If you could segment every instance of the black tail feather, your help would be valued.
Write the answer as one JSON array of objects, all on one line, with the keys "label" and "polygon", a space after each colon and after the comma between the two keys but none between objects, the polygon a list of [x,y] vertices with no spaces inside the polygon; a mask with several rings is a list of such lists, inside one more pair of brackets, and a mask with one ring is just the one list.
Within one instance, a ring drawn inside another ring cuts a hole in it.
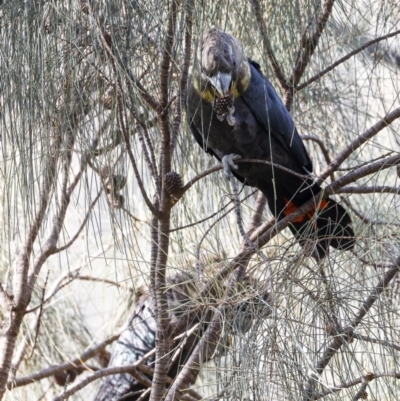
[{"label": "black tail feather", "polygon": [[318,252],[320,258],[324,257],[328,251],[329,246],[342,250],[349,250],[353,249],[355,242],[351,218],[347,211],[338,203],[330,198],[321,202],[322,207],[305,215],[302,221],[291,223],[290,228],[294,235],[303,246],[312,239],[316,244]]},{"label": "black tail feather", "polygon": [[[347,211],[338,203],[331,198],[321,200],[316,210],[311,211],[290,224],[289,227],[297,240],[304,248],[308,244],[312,245],[316,250],[320,260],[326,255],[330,246],[342,250],[352,250],[355,244],[354,233],[351,218]],[[294,199],[292,202],[284,198],[280,199],[278,193],[277,198],[272,205],[269,198],[270,209],[279,220],[296,210],[301,204]]]}]

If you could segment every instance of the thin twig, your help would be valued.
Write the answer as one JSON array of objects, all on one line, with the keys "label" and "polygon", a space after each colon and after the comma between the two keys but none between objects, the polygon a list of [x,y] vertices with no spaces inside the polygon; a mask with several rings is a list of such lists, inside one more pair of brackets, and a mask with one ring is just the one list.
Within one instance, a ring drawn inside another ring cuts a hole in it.
[{"label": "thin twig", "polygon": [[394,372],[388,372],[386,373],[377,374],[373,373],[368,373],[365,375],[355,379],[343,384],[331,387],[324,391],[320,393],[316,394],[312,400],[317,400],[321,398],[325,398],[327,396],[355,386],[361,384],[367,384],[373,380],[386,377],[397,379],[400,379],[400,373]]},{"label": "thin twig", "polygon": [[320,184],[340,166],[352,153],[377,134],[383,129],[388,126],[394,121],[400,117],[400,107],[387,114],[383,119],[382,119],[376,123],[362,134],[360,135],[350,144],[341,152],[340,152],[330,165],[321,173],[317,180],[318,183]]},{"label": "thin twig", "polygon": [[251,0],[252,5],[253,9],[253,13],[256,19],[257,25],[263,42],[263,46],[266,51],[274,72],[283,90],[288,90],[288,84],[286,79],[284,73],[279,65],[271,46],[268,35],[266,24],[267,19],[266,19],[261,16],[261,12],[260,5],[258,0]]},{"label": "thin twig", "polygon": [[124,138],[126,147],[131,164],[133,168],[136,180],[143,198],[147,206],[152,213],[158,217],[161,216],[160,212],[154,206],[150,200],[148,196],[142,180],[138,170],[135,158],[133,154],[132,149],[130,143],[130,138],[125,126],[124,119],[122,114],[124,109],[121,98],[122,97],[118,96],[118,104],[119,120],[121,128]]},{"label": "thin twig", "polygon": [[[327,165],[331,164],[331,158],[329,152],[324,143],[320,138],[313,135],[301,135],[302,140],[311,141],[312,141],[318,144],[322,152],[325,159]],[[335,180],[334,173],[332,173],[331,176],[331,180],[333,181]]]},{"label": "thin twig", "polygon": [[[239,199],[237,188],[236,181],[232,173],[229,168],[229,177],[231,185],[234,198],[236,217],[237,222],[240,233],[245,241],[249,247],[253,249],[253,251],[259,255],[261,259],[265,262],[267,268],[270,269],[270,261],[262,251],[258,249],[254,243],[247,234],[243,227],[243,223],[241,213],[241,203]],[[245,269],[243,265],[238,269],[237,280],[239,283],[243,277],[245,273]]]},{"label": "thin twig", "polygon": [[369,41],[351,52],[345,56],[341,58],[331,65],[315,75],[311,78],[296,87],[296,90],[299,91],[303,89],[329,72],[331,71],[339,65],[346,61],[355,55],[359,53],[368,47],[379,42],[400,34],[400,30],[398,30],[393,32],[375,39]]},{"label": "thin twig", "polygon": [[[53,283],[52,287],[44,301],[46,305],[58,292],[72,281],[71,279],[67,284],[61,285],[64,280],[70,277],[74,278],[76,274],[77,274],[86,266],[93,260],[103,254],[112,247],[110,243],[106,248],[100,251],[96,254],[90,257],[88,261],[76,268],[72,269],[66,273],[62,275]],[[40,304],[30,309],[26,310],[26,314],[33,312],[40,308]]]},{"label": "thin twig", "polygon": [[[232,200],[227,203],[227,204],[223,206],[216,212],[205,218],[189,224],[187,225],[174,228],[171,229],[170,232],[178,231],[198,225],[218,215],[219,214],[233,202],[233,200]],[[257,191],[258,190],[255,190],[241,200],[241,202],[245,201],[245,200],[254,195]],[[231,212],[235,208],[234,206],[224,213],[224,217],[225,216]],[[257,216],[262,217],[262,212],[261,214],[257,213]]]},{"label": "thin twig", "polygon": [[136,127],[146,163],[149,169],[150,173],[154,180],[157,189],[157,193],[161,196],[161,192],[160,181],[157,169],[154,152],[146,127],[144,128],[138,123],[136,123]]},{"label": "thin twig", "polygon": [[340,194],[358,194],[379,193],[389,193],[399,195],[400,193],[400,188],[398,188],[387,186],[369,186],[364,185],[360,186],[346,186],[342,188],[335,193]]},{"label": "thin twig", "polygon": [[119,338],[121,331],[120,331],[105,340],[82,354],[78,357],[69,362],[65,362],[59,365],[50,366],[40,371],[24,377],[17,378],[12,382],[8,382],[7,388],[10,389],[17,387],[24,386],[54,375],[58,373],[61,373],[69,369],[80,366],[103,350],[106,346],[110,344]]},{"label": "thin twig", "polygon": [[50,253],[50,255],[57,253],[59,253],[69,248],[76,240],[85,227],[90,217],[92,211],[95,205],[100,198],[100,197],[102,193],[103,189],[101,189],[89,207],[89,208],[85,217],[81,225],[75,234],[68,243],[58,248],[53,249]]},{"label": "thin twig", "polygon": [[[377,300],[381,294],[399,272],[400,262],[400,257],[397,257],[392,266],[385,274],[376,286],[372,290],[367,298],[358,310],[354,319],[337,335],[335,337],[325,348],[323,355],[315,365],[314,369],[317,374],[321,375],[324,370],[332,358],[339,350],[343,344],[347,343],[348,339],[353,337],[353,333],[358,326]],[[315,399],[314,388],[315,378],[311,377],[308,382],[303,400],[308,401]]]},{"label": "thin twig", "polygon": [[185,20],[185,33],[184,44],[183,57],[181,65],[181,71],[179,92],[172,129],[171,146],[171,155],[175,148],[179,130],[181,123],[182,109],[186,101],[186,92],[188,80],[188,76],[190,64],[190,60],[192,43],[192,29],[193,15],[194,0],[187,0],[185,4],[185,9],[186,13]]},{"label": "thin twig", "polygon": [[[315,16],[312,16],[307,27],[303,33],[300,42],[300,48],[297,55],[294,68],[291,76],[288,82],[288,87],[285,93],[285,104],[288,110],[290,111],[293,100],[294,91],[298,84],[318,44],[320,38],[332,11],[335,0],[324,0],[321,10],[315,21]],[[311,27],[313,27],[312,32],[309,32]]]}]

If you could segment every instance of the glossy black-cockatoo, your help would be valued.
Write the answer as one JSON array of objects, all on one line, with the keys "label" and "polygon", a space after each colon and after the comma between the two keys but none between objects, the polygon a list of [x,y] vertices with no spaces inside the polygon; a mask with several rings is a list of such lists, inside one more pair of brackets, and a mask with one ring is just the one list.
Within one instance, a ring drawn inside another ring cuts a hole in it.
[{"label": "glossy black-cockatoo", "polygon": [[[241,284],[236,286],[234,293],[229,275],[225,282],[215,281],[215,272],[211,269],[202,277],[204,282],[199,288],[195,276],[191,271],[179,273],[167,279],[167,287],[166,291],[170,322],[172,326],[179,320],[185,322],[185,330],[189,329],[198,323],[200,327],[191,334],[182,338],[180,343],[174,343],[174,350],[168,355],[169,361],[168,376],[172,378],[176,377],[182,367],[187,361],[207,327],[215,310],[215,306],[226,302],[227,296],[232,307],[226,310],[224,325],[226,332],[233,334],[245,334],[251,327],[254,321],[263,321],[270,313],[270,301],[268,285],[246,275]],[[144,287],[135,305],[131,316],[125,329],[115,344],[108,367],[114,367],[132,365],[139,361],[142,357],[155,348],[157,326],[155,300],[150,291]],[[143,394],[147,387],[127,372],[113,375],[106,376],[94,401],[117,401],[121,400],[132,401],[140,400],[145,401],[149,400],[149,394]],[[145,362],[154,368],[154,354]],[[177,355],[175,347],[179,346],[180,351]],[[198,298],[201,292],[204,298]],[[152,376],[146,376],[151,382]],[[209,309],[207,305],[215,305]],[[223,340],[220,341],[223,349]]]},{"label": "glossy black-cockatoo", "polygon": [[[119,338],[113,350],[110,362],[108,367],[132,365],[142,358],[147,353],[155,348],[157,326],[155,312],[155,301],[151,293],[147,288],[143,288],[142,293],[136,303],[132,314],[125,329]],[[201,316],[190,303],[191,295],[194,290],[193,281],[193,276],[188,273],[183,273],[168,279],[168,286],[170,287],[167,291],[168,307],[171,311],[170,316],[172,320],[186,315],[188,329],[200,321]],[[138,399],[149,400],[149,395],[143,397],[146,386],[139,382],[129,373],[122,373],[106,377],[94,401],[117,401],[121,399],[128,401],[134,401]],[[197,335],[191,334],[182,348],[179,356],[172,362],[168,373],[170,377],[175,377],[180,368],[186,361],[197,342]],[[146,362],[154,368],[154,355]]]},{"label": "glossy black-cockatoo", "polygon": [[[291,117],[269,80],[262,73],[259,64],[248,58],[238,40],[228,33],[218,28],[212,28],[205,32],[200,42],[198,56],[193,69],[192,81],[188,91],[187,108],[190,127],[196,140],[204,150],[229,165],[236,178],[245,184],[260,189],[266,197],[271,211],[277,219],[281,219],[294,211],[321,191],[321,187],[315,183],[311,174],[313,169],[312,163]],[[298,218],[289,227],[301,245],[311,244],[313,253],[319,259],[325,256],[330,245],[339,249],[353,249],[355,240],[350,217],[344,208],[332,199],[325,198],[317,202],[314,210]],[[236,155],[244,159],[257,159],[271,163],[234,163],[231,155]],[[282,165],[286,170],[278,168]]]}]

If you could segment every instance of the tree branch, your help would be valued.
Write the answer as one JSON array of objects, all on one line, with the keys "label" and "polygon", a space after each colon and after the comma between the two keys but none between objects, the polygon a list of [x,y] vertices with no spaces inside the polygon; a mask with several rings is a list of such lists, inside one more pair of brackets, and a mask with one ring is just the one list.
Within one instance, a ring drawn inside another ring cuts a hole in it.
[{"label": "tree branch", "polygon": [[254,15],[256,19],[257,25],[263,42],[263,46],[266,51],[274,72],[283,90],[288,90],[288,84],[286,79],[284,73],[279,65],[272,48],[271,44],[269,40],[267,29],[265,22],[261,15],[260,5],[258,0],[251,0]]},{"label": "tree branch", "polygon": [[155,308],[157,329],[156,334],[156,361],[154,369],[153,383],[150,395],[150,401],[157,401],[161,400],[165,391],[167,376],[168,359],[166,357],[171,347],[171,341],[169,329],[168,298],[165,290],[166,282],[166,270],[168,258],[169,248],[170,212],[171,214],[170,196],[166,188],[164,176],[171,171],[171,136],[169,120],[169,108],[167,108],[169,101],[169,75],[173,47],[175,40],[178,9],[178,0],[172,0],[169,12],[167,28],[167,32],[164,45],[164,50],[161,63],[160,84],[161,97],[160,102],[162,109],[166,111],[158,115],[158,119],[161,132],[160,150],[161,160],[162,194],[161,192],[160,209],[162,215],[159,219],[158,230],[158,245],[157,262],[155,268],[151,272],[151,279],[155,286],[152,290],[155,297]]},{"label": "tree branch", "polygon": [[398,30],[393,32],[375,39],[371,40],[363,45],[354,50],[345,56],[341,58],[334,63],[317,74],[305,82],[301,84],[296,87],[296,91],[300,91],[326,74],[331,71],[339,65],[346,61],[355,55],[361,52],[370,46],[375,44],[379,42],[390,38],[400,34],[400,30]]},{"label": "tree branch", "polygon": [[65,362],[61,364],[57,365],[51,366],[40,371],[27,376],[15,379],[14,381],[7,384],[7,388],[10,390],[16,387],[24,386],[43,379],[65,371],[72,368],[80,366],[103,350],[106,346],[118,339],[120,335],[122,330],[85,352],[78,357],[69,362]]},{"label": "tree branch", "polygon": [[61,394],[53,398],[52,401],[62,401],[67,399],[78,391],[85,387],[92,382],[100,378],[111,375],[117,374],[128,373],[132,375],[138,382],[147,387],[152,387],[152,381],[138,371],[136,365],[128,365],[126,366],[120,366],[107,368],[99,370],[74,385],[71,386]]},{"label": "tree branch", "polygon": [[221,319],[223,315],[222,311],[224,307],[222,309],[215,313],[214,316],[207,329],[196,346],[187,362],[183,367],[173,383],[169,389],[164,401],[169,401],[182,400],[183,396],[182,393],[182,389],[189,387],[191,383],[193,383],[199,372],[201,363],[207,360],[209,356],[213,354],[215,349],[218,345],[219,335],[221,328]]},{"label": "tree branch", "polygon": [[357,194],[380,193],[389,193],[393,194],[398,195],[400,194],[400,188],[398,188],[387,186],[367,186],[363,185],[361,186],[346,186],[340,189],[335,193],[340,194]]},{"label": "tree branch", "polygon": [[156,209],[150,200],[144,187],[144,185],[139,173],[135,159],[131,148],[130,141],[130,137],[126,129],[123,118],[122,110],[124,109],[121,98],[118,95],[118,99],[119,119],[121,128],[124,138],[129,158],[131,162],[138,185],[144,200],[146,204],[149,209],[155,216],[159,217],[161,216],[160,211]]},{"label": "tree branch", "polygon": [[[397,257],[392,266],[385,274],[379,282],[373,289],[368,297],[359,309],[355,317],[350,324],[343,328],[343,330],[335,336],[335,338],[331,341],[327,345],[323,354],[319,361],[314,365],[315,372],[321,375],[324,370],[332,358],[348,340],[348,339],[353,337],[355,330],[372,307],[384,290],[390,283],[399,271],[400,263],[400,257]],[[305,393],[304,401],[310,401],[315,399],[314,389],[315,379],[310,377]]]},{"label": "tree branch", "polygon": [[103,191],[103,189],[101,189],[91,204],[83,221],[81,225],[75,234],[68,243],[58,248],[54,248],[50,253],[50,255],[57,253],[59,253],[69,248],[76,240],[86,225],[89,219],[92,210],[99,199]]},{"label": "tree branch", "polygon": [[385,115],[386,116],[371,127],[362,134],[344,149],[324,171],[320,175],[316,181],[320,184],[330,175],[337,170],[340,165],[357,149],[377,134],[383,129],[388,126],[394,121],[400,117],[400,107]]},{"label": "tree branch", "polygon": [[[321,11],[316,19],[316,25],[313,17],[308,26],[301,37],[300,46],[293,71],[288,83],[288,87],[285,93],[285,105],[290,111],[293,100],[294,91],[298,84],[318,44],[321,35],[331,14],[333,6],[335,0],[324,0]],[[313,32],[309,32],[310,27],[315,25]]]},{"label": "tree branch", "polygon": [[181,67],[180,85],[178,97],[178,101],[176,106],[175,115],[172,127],[171,150],[171,156],[174,151],[179,130],[181,124],[182,114],[182,107],[186,102],[186,93],[188,80],[188,76],[190,64],[191,49],[192,43],[192,18],[194,4],[194,0],[187,0],[185,4],[186,5],[185,28],[184,51]]}]

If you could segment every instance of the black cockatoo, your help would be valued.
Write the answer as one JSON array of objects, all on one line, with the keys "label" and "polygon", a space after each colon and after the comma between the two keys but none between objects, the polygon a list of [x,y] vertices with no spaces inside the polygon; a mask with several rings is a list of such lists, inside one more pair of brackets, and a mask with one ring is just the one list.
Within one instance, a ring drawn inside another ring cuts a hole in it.
[{"label": "black cockatoo", "polygon": [[[260,189],[267,198],[270,209],[276,218],[280,219],[293,212],[297,208],[320,192],[321,187],[315,183],[311,174],[313,169],[312,163],[290,115],[268,79],[261,71],[259,64],[248,58],[239,42],[232,35],[216,27],[205,32],[200,43],[198,59],[194,66],[192,80],[188,92],[187,106],[188,118],[191,130],[196,140],[204,150],[230,166],[235,177],[244,184]],[[313,253],[319,260],[325,256],[330,245],[339,249],[353,249],[355,240],[350,217],[344,208],[332,199],[326,198],[318,202],[315,209],[291,223],[290,229],[302,246],[308,243],[314,244]],[[232,155],[239,156],[243,159],[255,159],[267,161],[272,164],[248,163],[233,163]],[[280,169],[282,165],[286,170]]]},{"label": "black cockatoo", "polygon": [[[199,322],[199,328],[189,335],[182,337],[178,355],[175,350],[179,343],[174,343],[174,350],[168,356],[169,360],[168,377],[175,378],[182,367],[187,361],[207,327],[217,304],[226,303],[227,298],[232,307],[226,310],[224,321],[225,332],[232,334],[245,334],[251,327],[254,321],[262,321],[270,314],[270,301],[268,284],[246,275],[241,283],[233,290],[230,276],[223,282],[215,280],[216,270],[209,266],[203,273],[201,287],[197,286],[197,279],[192,271],[182,272],[168,278],[166,291],[170,322],[172,326],[179,320],[184,319],[186,330],[191,328]],[[108,367],[126,366],[134,364],[146,354],[155,348],[157,326],[155,313],[156,309],[154,297],[147,288],[143,287],[127,325],[114,347]],[[143,396],[146,387],[127,372],[110,376],[106,376],[94,401],[117,401],[121,400],[132,401],[140,400],[147,401],[150,395]],[[154,368],[154,355],[147,360],[147,364]],[[221,338],[222,349],[226,345]],[[148,380],[152,380],[152,376],[148,376]],[[200,293],[205,298],[199,298]],[[212,309],[206,306],[213,305]]]},{"label": "black cockatoo", "polygon": [[[119,338],[113,350],[110,362],[108,367],[132,365],[155,347],[157,325],[155,315],[155,301],[148,288],[143,288],[142,293],[136,303],[132,314],[125,329]],[[168,279],[168,286],[171,287],[167,290],[168,306],[171,311],[170,316],[171,320],[183,316],[187,316],[188,329],[200,321],[201,317],[190,303],[192,293],[195,289],[193,283],[193,276],[188,273],[183,273]],[[94,401],[117,401],[121,399],[129,401],[135,401],[141,397],[146,387],[127,372],[106,377]],[[168,373],[170,377],[175,377],[180,368],[186,361],[197,341],[197,336],[192,334],[185,343],[178,358],[172,363]],[[154,355],[148,359],[147,363],[153,367]],[[148,396],[140,399],[148,400]]]}]

